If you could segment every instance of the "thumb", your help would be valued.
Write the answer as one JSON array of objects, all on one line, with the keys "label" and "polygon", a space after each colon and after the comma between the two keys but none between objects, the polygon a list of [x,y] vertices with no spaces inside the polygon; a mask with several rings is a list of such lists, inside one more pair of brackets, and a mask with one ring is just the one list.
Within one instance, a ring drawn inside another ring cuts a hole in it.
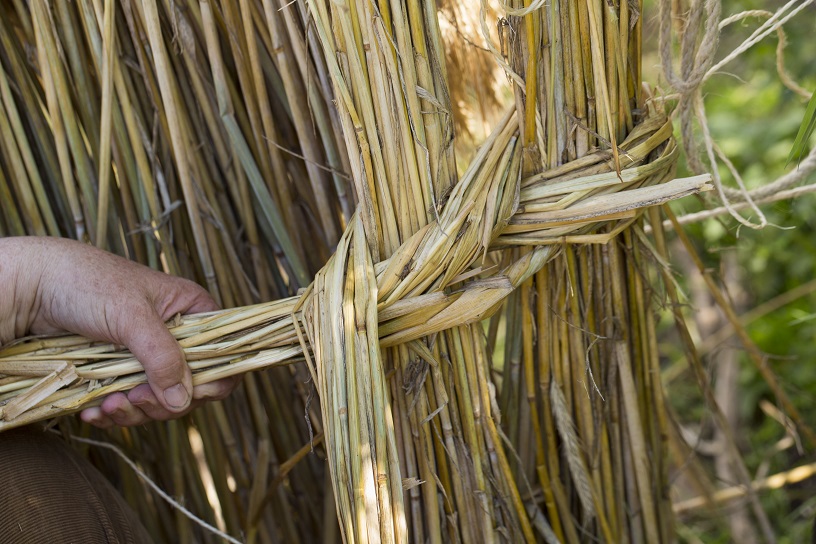
[{"label": "thumb", "polygon": [[148,382],[159,403],[168,410],[175,413],[185,410],[189,405],[192,398],[192,376],[181,349],[175,338],[171,335],[164,322],[152,307],[147,306],[138,310],[133,308],[120,331],[120,339],[144,367]]}]

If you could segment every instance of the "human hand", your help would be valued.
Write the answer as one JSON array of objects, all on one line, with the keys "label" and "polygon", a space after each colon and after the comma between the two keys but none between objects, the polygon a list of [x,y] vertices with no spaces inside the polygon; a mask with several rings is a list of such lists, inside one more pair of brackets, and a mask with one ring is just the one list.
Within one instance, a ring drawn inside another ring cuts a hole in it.
[{"label": "human hand", "polygon": [[67,332],[126,346],[144,367],[148,382],[125,393],[114,393],[106,397],[100,406],[83,410],[81,416],[83,420],[100,427],[140,425],[151,420],[167,420],[186,414],[204,401],[225,398],[240,381],[239,376],[193,387],[191,373],[180,347],[164,323],[176,314],[205,312],[219,309],[205,289],[190,281],[161,273],[82,243],[66,239],[38,237],[0,238],[0,344],[29,333],[38,334]]}]

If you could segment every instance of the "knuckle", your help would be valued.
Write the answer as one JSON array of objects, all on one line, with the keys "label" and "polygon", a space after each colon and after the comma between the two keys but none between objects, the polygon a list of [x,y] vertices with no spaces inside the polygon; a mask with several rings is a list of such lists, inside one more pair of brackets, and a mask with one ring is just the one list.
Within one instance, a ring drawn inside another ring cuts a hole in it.
[{"label": "knuckle", "polygon": [[221,400],[227,397],[233,390],[237,384],[237,382],[231,378],[220,380],[194,387],[194,398],[198,400],[211,401]]},{"label": "knuckle", "polygon": [[179,382],[183,372],[183,360],[179,351],[170,349],[166,349],[158,351],[153,355],[152,360],[145,368],[151,382],[169,385],[173,385]]}]

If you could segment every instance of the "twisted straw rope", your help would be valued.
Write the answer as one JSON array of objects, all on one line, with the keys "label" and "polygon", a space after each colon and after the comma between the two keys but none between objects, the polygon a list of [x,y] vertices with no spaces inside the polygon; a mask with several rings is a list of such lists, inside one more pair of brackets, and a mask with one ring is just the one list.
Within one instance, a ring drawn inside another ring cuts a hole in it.
[{"label": "twisted straw rope", "polygon": [[[610,151],[598,151],[565,165],[524,180],[520,179],[520,147],[516,143],[516,123],[509,112],[451,193],[438,222],[430,224],[406,241],[390,259],[373,265],[376,282],[379,347],[389,347],[489,316],[511,291],[558,253],[559,243],[604,242],[634,221],[640,209],[708,189],[709,175],[669,181],[677,155],[669,121],[653,110],[621,145],[621,177],[614,171]],[[142,367],[126,349],[76,336],[23,338],[0,349],[0,431],[98,405],[105,396],[147,382]],[[315,346],[321,333],[303,314],[311,314],[323,295],[313,285],[302,295],[267,303],[177,318],[167,325],[180,343],[193,373],[194,384],[206,383],[231,375],[302,361],[307,350],[294,322],[304,318],[312,350],[320,357]],[[485,265],[468,270],[480,257],[485,264],[489,250],[518,245],[536,246],[517,261],[497,272]],[[342,243],[351,243],[355,227],[352,221]],[[595,234],[602,226],[609,226],[605,234]],[[332,260],[320,274],[332,267]]]},{"label": "twisted straw rope", "polygon": [[[779,40],[776,56],[777,71],[783,83],[805,99],[810,94],[793,82],[784,67],[783,53],[787,38],[781,27],[815,0],[791,0],[773,13],[762,10],[751,10],[736,14],[721,21],[721,0],[705,0],[704,9],[691,10],[680,35],[680,76],[674,70],[672,50],[672,3],[668,0],[662,0],[660,4],[660,54],[663,71],[669,84],[678,91],[680,98],[677,109],[681,123],[681,136],[690,169],[698,174],[707,170],[712,173],[714,186],[725,210],[740,223],[751,228],[762,228],[767,225],[767,219],[758,206],[762,201],[768,201],[792,186],[801,184],[816,168],[816,155],[812,152],[796,170],[752,191],[748,190],[739,172],[715,143],[709,129],[702,89],[704,83],[730,62],[769,35],[776,32]],[[767,17],[766,21],[747,39],[716,64],[714,62],[722,28],[748,17]],[[724,185],[718,170],[718,157],[730,171],[738,187],[734,189]],[[703,165],[693,128],[695,120],[701,129],[708,165]],[[749,208],[759,220],[755,223],[738,212]],[[684,223],[711,216],[706,212],[699,215],[686,217]],[[697,40],[704,14],[705,18],[701,39]],[[718,209],[714,214],[722,213]]]}]

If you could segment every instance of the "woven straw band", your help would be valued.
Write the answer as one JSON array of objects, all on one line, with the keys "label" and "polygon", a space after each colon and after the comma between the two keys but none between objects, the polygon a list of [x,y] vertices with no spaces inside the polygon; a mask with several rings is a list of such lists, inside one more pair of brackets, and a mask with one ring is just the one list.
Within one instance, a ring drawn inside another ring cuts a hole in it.
[{"label": "woven straw band", "polygon": [[[416,232],[388,260],[374,264],[362,219],[356,214],[338,245],[337,252],[302,296],[206,314],[178,317],[167,325],[181,344],[197,385],[229,376],[300,361],[311,351],[315,357],[310,366],[323,399],[339,376],[331,372],[358,356],[372,369],[371,384],[383,379],[378,350],[490,316],[510,292],[558,253],[560,244],[604,242],[635,221],[640,210],[707,189],[708,176],[671,180],[677,153],[668,118],[651,108],[647,116],[620,146],[620,173],[616,173],[610,151],[598,151],[552,170],[521,180],[521,146],[517,142],[517,123],[509,113],[497,127],[443,205],[438,220]],[[98,405],[105,396],[147,382],[141,366],[130,353],[116,346],[75,336],[23,338],[0,349],[0,431]],[[492,251],[518,245],[535,247],[513,263],[502,266]],[[304,323],[305,338],[296,322]]]}]

